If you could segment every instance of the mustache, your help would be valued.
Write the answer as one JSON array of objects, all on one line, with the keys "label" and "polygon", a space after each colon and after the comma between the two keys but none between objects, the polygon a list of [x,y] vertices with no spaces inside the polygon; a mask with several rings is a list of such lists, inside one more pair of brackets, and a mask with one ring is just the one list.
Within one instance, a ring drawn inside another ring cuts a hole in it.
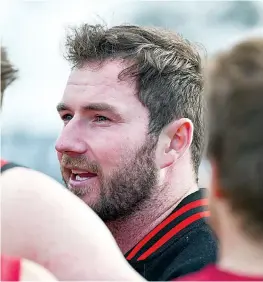
[{"label": "mustache", "polygon": [[94,161],[89,160],[86,156],[71,157],[65,154],[62,155],[61,164],[62,166],[71,169],[78,169],[88,171],[95,174],[99,174],[99,173],[101,170],[99,165]]}]

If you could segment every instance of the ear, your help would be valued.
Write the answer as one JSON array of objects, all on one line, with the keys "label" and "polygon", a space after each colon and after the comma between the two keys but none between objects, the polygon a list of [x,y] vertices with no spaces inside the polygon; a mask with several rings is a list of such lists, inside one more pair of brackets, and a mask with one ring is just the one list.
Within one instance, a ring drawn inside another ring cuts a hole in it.
[{"label": "ear", "polygon": [[166,142],[162,160],[161,164],[161,168],[167,167],[174,163],[177,160],[182,157],[185,153],[190,147],[192,142],[194,126],[191,120],[186,118],[182,118],[171,123],[164,129],[164,133]]}]

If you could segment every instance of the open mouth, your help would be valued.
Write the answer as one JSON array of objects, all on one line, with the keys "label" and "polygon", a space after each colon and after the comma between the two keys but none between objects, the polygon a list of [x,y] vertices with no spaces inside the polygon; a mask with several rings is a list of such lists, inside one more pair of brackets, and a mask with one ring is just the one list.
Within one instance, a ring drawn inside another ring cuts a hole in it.
[{"label": "open mouth", "polygon": [[71,170],[71,173],[69,181],[69,185],[72,187],[80,187],[88,185],[89,181],[97,176],[97,174],[91,172],[83,171]]},{"label": "open mouth", "polygon": [[89,172],[77,171],[73,171],[72,169],[71,176],[71,180],[76,181],[85,181],[93,177],[97,176],[97,174]]}]

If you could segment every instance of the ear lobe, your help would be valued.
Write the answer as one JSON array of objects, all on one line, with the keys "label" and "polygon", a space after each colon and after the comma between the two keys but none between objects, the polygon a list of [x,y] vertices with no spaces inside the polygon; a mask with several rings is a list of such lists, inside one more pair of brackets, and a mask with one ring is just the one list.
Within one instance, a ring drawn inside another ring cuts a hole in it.
[{"label": "ear lobe", "polygon": [[178,157],[179,157],[183,156],[187,149],[189,149],[191,145],[193,137],[193,124],[191,120],[185,118],[178,120],[171,124],[171,134],[173,131],[173,137],[172,135],[170,147],[177,153]]},{"label": "ear lobe", "polygon": [[162,162],[160,164],[160,168],[162,169],[170,166],[174,163],[175,159],[176,158],[175,153],[171,148],[167,147],[165,150],[164,156]]}]

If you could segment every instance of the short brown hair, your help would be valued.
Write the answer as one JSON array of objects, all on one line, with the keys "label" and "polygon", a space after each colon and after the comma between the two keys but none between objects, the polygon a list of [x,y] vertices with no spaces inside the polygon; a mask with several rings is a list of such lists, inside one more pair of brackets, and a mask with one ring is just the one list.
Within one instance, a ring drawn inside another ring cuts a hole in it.
[{"label": "short brown hair", "polygon": [[260,39],[251,39],[238,44],[229,51],[221,54],[213,61],[208,69],[208,82],[207,86],[209,117],[209,134],[208,157],[216,163],[218,169],[220,185],[223,194],[228,201],[233,211],[240,215],[244,224],[244,228],[249,234],[263,238],[263,132],[263,37]]},{"label": "short brown hair", "polygon": [[2,97],[3,93],[8,86],[16,79],[17,71],[11,63],[8,58],[8,56],[5,48],[1,47],[1,95]]},{"label": "short brown hair", "polygon": [[197,177],[198,170],[202,156],[204,144],[204,110],[202,90],[203,90],[203,83],[201,61],[200,55],[194,47],[185,39],[173,32],[157,28],[150,28],[128,25],[121,25],[109,28],[102,25],[94,25],[84,24],[76,28],[72,28],[67,37],[66,42],[66,59],[72,63],[74,67],[78,67],[85,63],[92,61],[101,62],[102,64],[105,60],[120,59],[131,61],[132,65],[126,68],[119,76],[120,79],[127,77],[135,79],[138,91],[138,99],[148,108],[150,116],[149,133],[158,136],[163,128],[175,119],[185,117],[191,119],[194,125],[194,134],[192,148],[192,159],[196,176]]}]

